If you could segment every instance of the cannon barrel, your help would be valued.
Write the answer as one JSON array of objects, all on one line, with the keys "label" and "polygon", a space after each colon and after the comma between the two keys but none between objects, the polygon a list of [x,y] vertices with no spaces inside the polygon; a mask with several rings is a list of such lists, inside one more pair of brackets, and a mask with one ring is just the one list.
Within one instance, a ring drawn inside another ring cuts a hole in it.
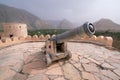
[{"label": "cannon barrel", "polygon": [[88,22],[85,23],[81,26],[73,29],[69,31],[67,31],[61,34],[55,36],[49,39],[54,42],[61,43],[67,41],[76,37],[77,36],[82,37],[80,36],[86,35],[91,36],[95,33],[95,29],[93,24]]}]

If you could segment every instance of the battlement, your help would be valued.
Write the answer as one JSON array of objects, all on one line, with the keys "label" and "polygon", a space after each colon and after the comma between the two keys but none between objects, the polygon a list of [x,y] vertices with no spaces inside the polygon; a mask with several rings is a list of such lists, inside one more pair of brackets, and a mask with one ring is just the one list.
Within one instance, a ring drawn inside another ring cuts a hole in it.
[{"label": "battlement", "polygon": [[[0,43],[0,48],[7,47],[5,46],[10,46],[15,44],[27,42],[34,42],[39,41],[44,42],[50,38],[51,37],[56,36],[54,35],[50,36],[49,33],[48,35],[44,35],[36,36],[38,35],[31,36],[29,35],[26,37],[23,36],[19,37],[3,38],[1,38]],[[90,38],[88,37],[78,38],[80,37],[78,37],[74,39],[73,39],[69,41],[76,42],[89,42],[99,44],[106,46],[108,46],[112,47],[113,40],[112,37],[107,37],[109,36],[106,37],[102,36],[98,36],[98,37],[94,35]]]}]

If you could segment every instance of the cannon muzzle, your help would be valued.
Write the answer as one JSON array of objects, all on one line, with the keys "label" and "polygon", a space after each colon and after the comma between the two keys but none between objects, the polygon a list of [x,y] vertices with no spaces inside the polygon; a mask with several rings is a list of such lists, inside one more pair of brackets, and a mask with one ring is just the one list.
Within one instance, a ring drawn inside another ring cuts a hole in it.
[{"label": "cannon muzzle", "polygon": [[69,31],[67,31],[63,33],[58,35],[51,38],[49,39],[54,42],[61,43],[67,41],[76,37],[77,36],[81,37],[87,35],[87,36],[91,36],[95,33],[95,29],[93,24],[88,22],[85,23],[81,26],[76,28]]}]

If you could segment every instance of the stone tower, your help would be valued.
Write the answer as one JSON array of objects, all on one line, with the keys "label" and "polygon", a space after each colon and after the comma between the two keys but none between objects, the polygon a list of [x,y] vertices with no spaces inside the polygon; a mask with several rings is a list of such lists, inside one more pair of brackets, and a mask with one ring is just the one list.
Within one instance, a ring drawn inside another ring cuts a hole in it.
[{"label": "stone tower", "polygon": [[3,37],[19,37],[24,36],[25,38],[28,34],[27,29],[27,25],[22,23],[3,23],[2,25],[3,27],[3,32],[4,30],[3,35]]}]

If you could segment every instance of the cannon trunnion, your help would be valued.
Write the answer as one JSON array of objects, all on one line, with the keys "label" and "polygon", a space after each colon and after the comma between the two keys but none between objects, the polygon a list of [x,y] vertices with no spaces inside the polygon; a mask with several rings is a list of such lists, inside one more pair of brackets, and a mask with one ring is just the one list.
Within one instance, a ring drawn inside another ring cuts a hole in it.
[{"label": "cannon trunnion", "polygon": [[62,59],[67,59],[67,60],[71,58],[72,56],[72,55],[68,49],[67,48],[67,41],[70,41],[68,40],[73,39],[77,36],[82,37],[88,35],[86,36],[91,36],[95,33],[95,29],[92,23],[87,22],[85,23],[81,26],[76,28],[69,31],[67,31],[61,34],[55,36],[47,40],[45,44],[44,48],[42,48],[43,52],[44,52],[46,57],[45,56],[45,60],[48,66],[54,61]]}]

